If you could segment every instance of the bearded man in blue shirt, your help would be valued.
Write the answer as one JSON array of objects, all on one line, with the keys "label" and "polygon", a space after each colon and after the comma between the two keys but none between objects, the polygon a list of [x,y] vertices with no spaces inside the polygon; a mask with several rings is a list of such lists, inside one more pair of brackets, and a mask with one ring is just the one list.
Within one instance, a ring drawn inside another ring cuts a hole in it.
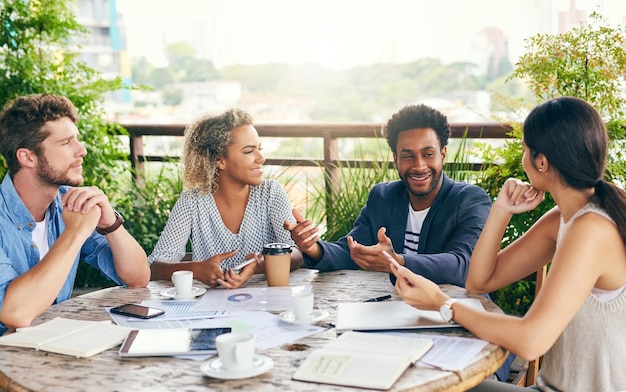
[{"label": "bearded man in blue shirt", "polygon": [[86,151],[79,139],[77,110],[67,98],[45,94],[34,94],[17,98],[7,103],[0,115],[0,148],[8,167],[8,172],[0,185],[0,336],[9,328],[26,327],[52,304],[66,300],[71,296],[79,260],[87,262],[118,284],[133,287],[144,287],[149,283],[150,273],[146,253],[132,236],[124,229],[122,216],[114,211],[106,195],[96,187],[83,187],[82,164]]}]

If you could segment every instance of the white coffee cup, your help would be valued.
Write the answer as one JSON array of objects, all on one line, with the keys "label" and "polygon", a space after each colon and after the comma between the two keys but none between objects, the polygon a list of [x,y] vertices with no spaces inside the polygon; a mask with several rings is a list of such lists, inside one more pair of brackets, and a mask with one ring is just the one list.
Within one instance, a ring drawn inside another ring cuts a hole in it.
[{"label": "white coffee cup", "polygon": [[307,292],[297,292],[292,294],[292,299],[293,309],[295,320],[300,321],[304,321],[311,320],[313,311],[314,300],[314,296],[313,292],[309,291]]},{"label": "white coffee cup", "polygon": [[239,371],[248,369],[251,367],[255,351],[255,339],[254,335],[247,333],[242,333],[232,332],[218,335],[215,341],[218,355],[225,370],[234,371]]},{"label": "white coffee cup", "polygon": [[171,279],[173,283],[175,288],[176,296],[185,297],[190,297],[192,293],[193,279],[193,272],[189,270],[180,270],[173,273]]}]

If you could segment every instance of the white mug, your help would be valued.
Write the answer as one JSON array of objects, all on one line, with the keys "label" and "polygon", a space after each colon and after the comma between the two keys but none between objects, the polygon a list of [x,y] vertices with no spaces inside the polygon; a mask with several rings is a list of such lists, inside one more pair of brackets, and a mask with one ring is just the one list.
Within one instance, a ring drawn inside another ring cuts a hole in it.
[{"label": "white mug", "polygon": [[255,350],[255,339],[254,335],[247,333],[242,333],[232,332],[223,334],[217,336],[215,342],[218,355],[225,370],[234,371],[239,371],[251,368]]},{"label": "white mug", "polygon": [[300,321],[306,321],[311,319],[312,317],[314,301],[314,296],[313,292],[309,291],[307,292],[297,292],[292,295],[293,313],[294,311],[295,320]]},{"label": "white mug", "polygon": [[173,272],[171,279],[174,285],[177,296],[184,297],[190,297],[192,293],[193,277],[193,272],[189,270],[181,270]]}]

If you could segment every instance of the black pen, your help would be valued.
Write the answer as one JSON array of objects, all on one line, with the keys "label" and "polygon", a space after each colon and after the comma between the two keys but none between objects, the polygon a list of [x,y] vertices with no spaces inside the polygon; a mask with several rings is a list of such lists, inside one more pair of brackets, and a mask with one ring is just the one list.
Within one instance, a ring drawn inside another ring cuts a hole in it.
[{"label": "black pen", "polygon": [[384,295],[384,296],[368,299],[362,302],[380,302],[391,298],[391,295]]}]

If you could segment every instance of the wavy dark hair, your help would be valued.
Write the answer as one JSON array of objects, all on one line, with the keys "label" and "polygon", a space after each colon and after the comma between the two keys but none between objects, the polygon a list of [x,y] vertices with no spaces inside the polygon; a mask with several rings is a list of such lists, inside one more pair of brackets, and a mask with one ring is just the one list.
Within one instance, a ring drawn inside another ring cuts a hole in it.
[{"label": "wavy dark hair", "polygon": [[597,110],[584,100],[574,97],[560,97],[546,101],[534,108],[523,123],[523,138],[530,151],[531,157],[534,158],[540,153],[544,154],[552,166],[556,168],[565,184],[575,189],[596,188],[592,201],[604,209],[615,222],[626,246],[626,192],[614,184],[604,180],[609,138],[605,124]]},{"label": "wavy dark hair", "polygon": [[35,152],[38,156],[42,154],[41,143],[48,137],[49,132],[45,126],[46,122],[59,120],[64,117],[68,117],[76,124],[79,119],[77,109],[67,97],[44,94],[31,94],[16,98],[6,103],[0,115],[0,150],[6,161],[9,175],[14,176],[20,169],[20,165],[16,155],[18,149],[25,148]]}]

